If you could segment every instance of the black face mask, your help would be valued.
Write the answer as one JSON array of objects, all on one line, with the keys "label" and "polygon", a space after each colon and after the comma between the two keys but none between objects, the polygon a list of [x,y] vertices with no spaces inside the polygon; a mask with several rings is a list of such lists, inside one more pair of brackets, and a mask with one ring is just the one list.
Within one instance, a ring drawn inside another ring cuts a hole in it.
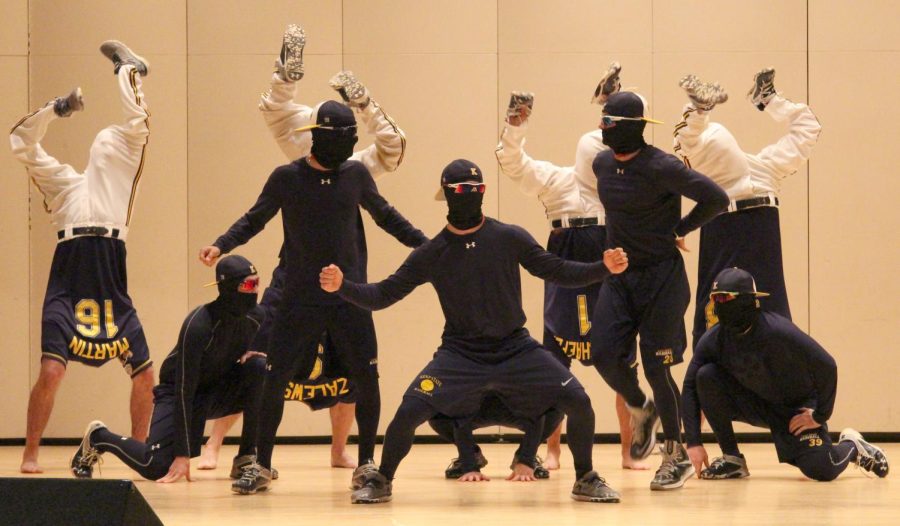
[{"label": "black face mask", "polygon": [[325,168],[329,170],[335,170],[344,162],[352,156],[354,147],[358,140],[357,135],[345,136],[341,136],[336,134],[329,130],[324,130],[312,129],[313,141],[311,151],[317,162]]},{"label": "black face mask", "polygon": [[478,226],[483,219],[482,206],[484,194],[477,192],[472,192],[457,194],[451,189],[444,188],[444,194],[448,204],[449,212],[447,216],[448,222],[457,229],[466,230]]},{"label": "black face mask", "polygon": [[727,330],[738,332],[744,332],[755,323],[759,315],[760,311],[757,298],[752,294],[740,294],[734,300],[723,303],[715,303],[715,312],[720,324]]},{"label": "black face mask", "polygon": [[646,146],[643,136],[643,132],[646,125],[646,121],[617,121],[613,127],[602,130],[602,142],[613,150],[616,154],[625,154],[637,151]]},{"label": "black face mask", "polygon": [[243,278],[235,280],[228,280],[218,283],[219,296],[216,301],[227,314],[238,317],[246,315],[249,312],[257,305],[258,293],[247,293],[239,292],[237,289]]}]

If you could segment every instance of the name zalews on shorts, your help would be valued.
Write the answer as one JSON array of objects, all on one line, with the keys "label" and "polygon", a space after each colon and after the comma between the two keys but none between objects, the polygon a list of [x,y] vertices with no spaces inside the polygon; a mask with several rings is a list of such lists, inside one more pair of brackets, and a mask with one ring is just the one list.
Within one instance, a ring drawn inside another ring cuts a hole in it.
[{"label": "name zalews on shorts", "polygon": [[438,379],[429,375],[419,375],[419,385],[414,388],[414,391],[424,394],[430,397],[435,388],[440,387],[443,383]]},{"label": "name zalews on shorts", "polygon": [[325,383],[313,384],[308,384],[289,382],[284,392],[284,399],[290,401],[305,401],[317,398],[342,396],[349,393],[349,383],[346,378],[340,377]]}]

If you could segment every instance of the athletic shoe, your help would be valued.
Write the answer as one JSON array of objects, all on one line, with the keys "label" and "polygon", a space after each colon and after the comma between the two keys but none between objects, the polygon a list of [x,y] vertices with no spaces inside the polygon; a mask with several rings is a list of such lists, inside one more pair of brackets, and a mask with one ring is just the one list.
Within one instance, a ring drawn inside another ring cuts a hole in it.
[{"label": "athletic shoe", "polygon": [[239,494],[246,495],[254,494],[259,491],[267,491],[273,477],[272,471],[262,466],[254,461],[250,464],[243,467],[240,478],[232,483],[232,491]]},{"label": "athletic shoe", "polygon": [[375,464],[373,459],[368,459],[356,468],[353,472],[351,482],[351,490],[357,490],[362,488],[367,474],[378,471],[378,466]]},{"label": "athletic shoe", "polygon": [[887,476],[889,472],[889,464],[886,455],[882,449],[865,441],[859,432],[851,428],[845,428],[840,435],[839,442],[850,441],[855,445],[857,452],[856,458],[852,461],[862,469],[867,472],[873,473],[882,479]]},{"label": "athletic shoe", "polygon": [[142,76],[147,76],[149,73],[150,65],[145,59],[137,55],[121,42],[114,40],[109,40],[102,43],[100,49],[101,53],[113,62],[114,66],[114,73],[118,74],[120,68],[124,65],[133,65],[138,73]]},{"label": "athletic shoe", "polygon": [[632,441],[630,449],[630,455],[632,459],[639,460],[647,458],[651,453],[656,443],[656,431],[659,425],[659,419],[655,404],[652,399],[648,398],[642,408],[627,407],[631,415]]},{"label": "athletic shoe", "polygon": [[760,111],[764,110],[766,106],[776,93],[774,86],[775,69],[771,68],[765,68],[754,75],[754,84],[749,91],[747,95],[753,105],[755,105]]},{"label": "athletic shoe", "polygon": [[748,477],[750,474],[744,457],[725,454],[723,456],[715,458],[709,466],[701,471],[700,476],[701,479],[732,479]]},{"label": "athletic shoe", "polygon": [[542,465],[542,460],[540,457],[536,456],[529,459],[521,456],[517,453],[514,457],[510,465],[510,469],[513,470],[516,464],[522,464],[533,469],[533,474],[536,479],[550,479],[550,472]]},{"label": "athletic shoe", "polygon": [[614,61],[609,66],[603,77],[600,80],[591,99],[591,103],[595,103],[601,105],[605,104],[609,96],[621,90],[620,76],[621,66],[619,63]]},{"label": "athletic shoe", "polygon": [[295,82],[300,80],[304,77],[303,57],[303,53],[306,42],[306,34],[302,27],[294,24],[290,24],[285,31],[283,35],[283,42],[280,54],[280,59],[283,66],[283,72],[282,76],[283,80],[290,82]]},{"label": "athletic shoe", "polygon": [[392,499],[392,483],[382,474],[376,470],[366,472],[361,478],[361,486],[351,494],[351,504],[368,504],[388,502]]},{"label": "athletic shoe", "polygon": [[363,108],[368,105],[370,99],[368,91],[364,85],[355,77],[352,71],[345,70],[338,73],[330,79],[329,83],[332,88],[337,91],[348,106],[359,108]]},{"label": "athletic shoe", "polygon": [[534,94],[530,92],[512,91],[510,95],[510,99],[506,113],[507,117],[515,117],[520,116],[520,112],[524,107],[525,113],[523,120],[528,118],[532,113],[534,101]]},{"label": "athletic shoe", "polygon": [[576,481],[573,487],[571,495],[574,500],[587,502],[610,503],[616,503],[620,502],[620,494],[607,485],[605,480],[595,471],[590,471]]},{"label": "athletic shoe", "polygon": [[663,456],[663,460],[662,464],[656,473],[650,485],[651,490],[667,490],[676,489],[682,487],[685,481],[692,476],[695,472],[694,468],[684,448],[681,444],[674,441],[667,440],[664,445],[660,447]]},{"label": "athletic shoe", "polygon": [[[459,458],[452,458],[450,464],[445,471],[445,478],[450,479],[457,479],[468,472],[462,464]],[[476,469],[479,470],[484,467],[489,463],[480,450],[476,452],[475,460],[476,458]]]},{"label": "athletic shoe", "polygon": [[89,423],[83,436],[83,439],[70,464],[73,475],[77,478],[92,478],[93,470],[93,466],[101,462],[101,452],[96,449],[92,446],[90,437],[93,432],[99,429],[108,427],[103,422],[96,420]]},{"label": "athletic shoe", "polygon": [[705,111],[710,111],[718,104],[724,103],[728,100],[728,96],[724,89],[717,83],[703,83],[694,75],[687,75],[680,80],[679,86],[683,88],[691,101],[697,109]]},{"label": "athletic shoe", "polygon": [[84,107],[81,87],[77,87],[72,90],[68,96],[64,97],[57,97],[54,102],[54,111],[58,117],[69,117],[74,111],[82,111]]}]

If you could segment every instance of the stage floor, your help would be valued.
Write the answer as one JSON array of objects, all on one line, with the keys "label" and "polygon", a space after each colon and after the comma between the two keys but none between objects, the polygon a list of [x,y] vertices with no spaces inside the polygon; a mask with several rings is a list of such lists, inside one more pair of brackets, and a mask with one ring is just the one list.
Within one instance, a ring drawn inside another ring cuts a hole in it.
[{"label": "stage floor", "polygon": [[[549,480],[518,484],[504,480],[515,447],[509,444],[487,444],[482,446],[490,464],[482,471],[493,479],[489,482],[465,483],[445,480],[442,472],[455,452],[450,445],[416,445],[399,470],[392,503],[373,505],[350,505],[349,497],[350,470],[328,468],[328,446],[276,446],[274,462],[282,475],[269,492],[251,496],[232,495],[227,471],[236,448],[225,446],[217,471],[192,469],[193,483],[160,484],[141,480],[136,485],[166,525],[217,526],[256,524],[337,525],[406,525],[469,524],[511,525],[628,524],[653,524],[687,526],[754,524],[813,524],[817,526],[857,524],[900,524],[900,467],[885,479],[869,478],[853,465],[834,482],[822,483],[806,480],[795,467],[778,464],[772,444],[749,444],[741,448],[748,459],[751,478],[731,481],[701,481],[693,478],[680,490],[659,493],[648,490],[653,471],[627,471],[619,468],[618,445],[595,445],[594,450],[595,467],[622,496],[621,504],[591,504],[572,501],[569,496],[574,479],[570,453],[564,450],[562,470],[553,472]],[[40,457],[47,477],[69,477],[67,466],[75,447],[44,447]],[[0,477],[17,476],[22,447],[0,447]],[[132,478],[132,472],[111,455],[105,455],[100,478]],[[900,463],[900,443],[883,445],[889,459]],[[648,459],[655,470],[661,458],[655,454]]]}]

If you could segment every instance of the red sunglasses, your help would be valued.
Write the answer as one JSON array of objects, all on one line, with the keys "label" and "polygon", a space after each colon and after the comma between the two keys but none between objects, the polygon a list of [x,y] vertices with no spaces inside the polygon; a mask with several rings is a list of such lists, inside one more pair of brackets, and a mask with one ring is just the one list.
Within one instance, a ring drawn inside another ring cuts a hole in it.
[{"label": "red sunglasses", "polygon": [[238,286],[238,292],[245,293],[254,293],[258,292],[259,282],[259,277],[254,275],[255,276],[249,276],[240,282]]},{"label": "red sunglasses", "polygon": [[738,295],[733,293],[723,292],[718,292],[710,295],[711,300],[716,303],[726,303],[736,299]]},{"label": "red sunglasses", "polygon": [[474,193],[484,193],[486,186],[484,183],[453,183],[449,184],[445,184],[443,187],[453,189],[455,194]]}]

